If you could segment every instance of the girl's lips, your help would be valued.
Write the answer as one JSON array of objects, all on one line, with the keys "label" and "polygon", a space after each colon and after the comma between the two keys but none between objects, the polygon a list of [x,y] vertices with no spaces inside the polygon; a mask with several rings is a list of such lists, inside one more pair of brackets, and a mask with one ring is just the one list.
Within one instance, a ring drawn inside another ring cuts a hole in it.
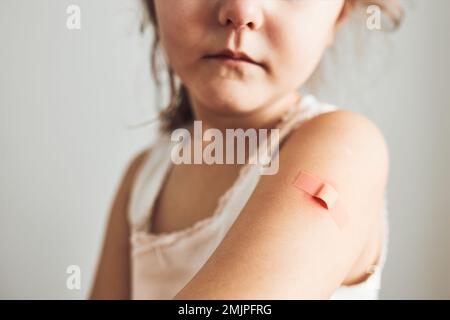
[{"label": "girl's lips", "polygon": [[242,59],[238,59],[232,58],[225,56],[214,56],[212,57],[208,57],[208,59],[216,60],[217,61],[222,64],[233,67],[239,67],[254,66],[258,66],[260,65],[253,62]]},{"label": "girl's lips", "polygon": [[205,58],[209,58],[218,59],[225,63],[235,65],[244,63],[256,65],[262,67],[264,66],[262,64],[257,62],[244,52],[242,51],[236,51],[230,49],[230,48],[226,48],[222,50],[213,54],[212,54],[205,56]]},{"label": "girl's lips", "polygon": [[209,56],[218,57],[222,56],[234,59],[241,59],[250,62],[255,63],[255,61],[248,55],[245,52],[241,51],[237,51],[231,50],[230,48],[226,48],[222,50],[211,55]]},{"label": "girl's lips", "polygon": [[248,59],[239,58],[235,58],[227,56],[222,55],[218,55],[216,56],[210,57],[213,58],[224,60],[227,60],[238,61],[250,63],[254,64],[254,62],[252,61],[246,60]]},{"label": "girl's lips", "polygon": [[224,65],[230,66],[233,67],[238,67],[257,66],[263,68],[261,64],[250,61],[244,58],[233,58],[228,56],[220,55],[213,55],[215,56],[210,56],[204,57],[208,59],[214,60]]}]

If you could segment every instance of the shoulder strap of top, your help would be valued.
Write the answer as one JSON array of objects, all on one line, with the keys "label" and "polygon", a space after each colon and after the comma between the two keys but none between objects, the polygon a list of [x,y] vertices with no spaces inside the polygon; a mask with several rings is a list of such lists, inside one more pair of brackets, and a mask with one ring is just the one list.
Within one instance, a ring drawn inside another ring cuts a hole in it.
[{"label": "shoulder strap of top", "polygon": [[280,128],[280,140],[286,137],[291,131],[297,127],[303,122],[312,118],[322,113],[333,111],[339,109],[335,106],[321,102],[313,95],[309,94],[301,98],[300,103],[294,106],[291,110],[284,118],[281,123]]},{"label": "shoulder strap of top", "polygon": [[[336,110],[339,108],[333,105],[321,102],[314,96],[311,94],[309,94],[304,96],[286,112],[276,127],[279,131],[278,141],[277,148],[287,136],[302,123],[320,114]],[[272,150],[270,154],[272,158],[277,154],[278,148],[276,150]],[[252,156],[253,157],[252,162],[256,163],[255,157],[259,156],[256,151]]]}]

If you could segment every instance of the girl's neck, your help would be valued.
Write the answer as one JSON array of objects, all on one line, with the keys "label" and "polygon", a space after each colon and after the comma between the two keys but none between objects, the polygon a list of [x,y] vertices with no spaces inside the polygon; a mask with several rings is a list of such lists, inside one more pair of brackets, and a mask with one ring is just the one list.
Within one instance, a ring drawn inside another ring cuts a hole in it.
[{"label": "girl's neck", "polygon": [[198,120],[202,121],[203,130],[206,130],[210,128],[215,128],[221,130],[224,134],[226,129],[234,129],[241,128],[245,130],[250,128],[259,129],[271,129],[275,127],[287,111],[301,99],[301,95],[296,91],[287,94],[273,101],[268,102],[267,105],[245,114],[229,114],[219,113],[210,108],[202,106],[194,99],[190,99],[191,103],[194,120]]}]

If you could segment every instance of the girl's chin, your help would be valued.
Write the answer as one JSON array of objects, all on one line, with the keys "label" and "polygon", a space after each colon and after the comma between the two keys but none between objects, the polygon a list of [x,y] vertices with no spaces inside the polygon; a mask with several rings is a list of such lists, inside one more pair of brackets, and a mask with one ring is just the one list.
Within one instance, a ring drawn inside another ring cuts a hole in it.
[{"label": "girl's chin", "polygon": [[[212,111],[226,113],[243,113],[250,112],[263,104],[268,97],[261,88],[257,89],[253,86],[227,84],[221,87],[215,84],[213,86],[210,82],[210,85],[202,86],[197,90],[193,90],[197,95],[197,101],[202,105]],[[250,94],[250,93],[258,92],[258,94]]]},{"label": "girl's chin", "polygon": [[[244,85],[239,86],[228,86],[220,88],[210,86],[203,91],[204,95],[203,101],[208,101],[224,108],[228,108],[247,109],[251,106],[260,104],[263,100],[262,97],[266,95],[261,94],[262,90],[261,89],[257,90]],[[260,92],[257,94],[248,94],[252,92]]]},{"label": "girl's chin", "polygon": [[225,103],[227,104],[216,105],[209,107],[211,111],[225,115],[232,115],[243,114],[248,113],[253,111],[257,107],[252,107],[252,105],[245,105],[233,103]]}]

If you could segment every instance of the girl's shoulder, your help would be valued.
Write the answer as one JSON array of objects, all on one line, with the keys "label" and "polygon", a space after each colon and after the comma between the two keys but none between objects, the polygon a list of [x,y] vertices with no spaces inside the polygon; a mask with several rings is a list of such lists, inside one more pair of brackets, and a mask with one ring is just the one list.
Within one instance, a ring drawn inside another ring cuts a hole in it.
[{"label": "girl's shoulder", "polygon": [[[376,123],[363,114],[347,109],[335,107],[320,113],[304,122],[298,127],[293,130],[286,140],[284,151],[284,158],[302,161],[307,158],[311,161],[311,168],[319,168],[318,162],[321,161],[325,171],[329,171],[331,175],[341,172],[341,177],[338,173],[335,178],[342,181],[347,176],[343,172],[353,175],[358,171],[361,177],[365,177],[366,183],[371,181],[383,189],[387,184],[389,169],[389,152],[386,139]],[[306,158],[305,153],[311,156]]]},{"label": "girl's shoulder", "polygon": [[139,171],[143,165],[145,161],[149,158],[152,152],[152,146],[147,146],[132,155],[125,168],[121,183],[122,187],[124,193],[128,194],[130,191],[134,181]]},{"label": "girl's shoulder", "polygon": [[316,114],[302,123],[302,125],[295,129],[290,136],[291,140],[303,140],[304,134],[298,132],[307,130],[309,134],[321,134],[330,133],[331,142],[338,142],[344,139],[351,140],[356,143],[356,140],[364,140],[368,144],[373,143],[376,151],[380,151],[382,155],[387,156],[388,150],[386,140],[381,130],[375,122],[363,114],[347,109],[338,107],[331,104],[321,103],[322,111]]}]

